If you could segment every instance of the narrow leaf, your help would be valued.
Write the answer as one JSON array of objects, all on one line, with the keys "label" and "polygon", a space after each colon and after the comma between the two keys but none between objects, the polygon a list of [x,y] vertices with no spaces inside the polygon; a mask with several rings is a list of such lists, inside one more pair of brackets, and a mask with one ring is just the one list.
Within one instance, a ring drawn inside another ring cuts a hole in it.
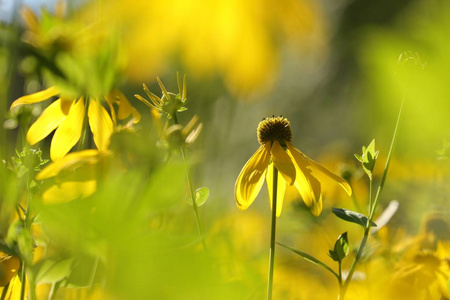
[{"label": "narrow leaf", "polygon": [[308,254],[292,248],[277,242],[277,244],[288,249],[304,258],[306,260],[314,264],[322,267],[330,272],[339,279],[339,275],[334,271],[327,265],[314,257]]},{"label": "narrow leaf", "polygon": [[[368,221],[368,217],[360,213],[354,212],[346,209],[333,207],[332,210],[335,215],[340,218],[346,221],[355,223],[361,225],[364,229],[366,226]],[[372,228],[377,226],[372,220],[371,224]]]}]

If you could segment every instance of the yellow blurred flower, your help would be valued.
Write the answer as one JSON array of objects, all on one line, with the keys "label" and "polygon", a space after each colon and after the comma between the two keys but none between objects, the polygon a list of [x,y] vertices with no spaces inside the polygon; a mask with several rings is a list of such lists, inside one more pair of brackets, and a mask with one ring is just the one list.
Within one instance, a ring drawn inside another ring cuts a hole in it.
[{"label": "yellow blurred flower", "polygon": [[86,9],[86,19],[96,18],[101,11],[109,24],[127,30],[123,43],[128,55],[127,74],[136,81],[143,81],[161,72],[173,58],[176,53],[178,59],[194,77],[220,75],[233,92],[250,92],[257,88],[268,88],[275,82],[282,55],[282,48],[286,45],[293,46],[293,53],[299,53],[303,50],[313,48],[315,54],[320,53],[325,43],[325,30],[323,16],[318,6],[307,0],[280,0],[276,5],[270,0],[219,0],[215,1],[195,0],[177,0],[173,1],[134,1],[132,6],[126,1],[96,1]]},{"label": "yellow blurred flower", "polygon": [[[50,150],[50,156],[53,161],[61,158],[66,155],[81,138],[84,120],[86,112],[85,105],[88,105],[87,114],[90,128],[93,134],[94,142],[98,149],[102,151],[107,150],[109,143],[109,139],[113,131],[116,124],[116,118],[125,119],[131,116],[135,124],[140,120],[140,115],[138,111],[132,107],[123,94],[118,91],[114,91],[103,100],[96,98],[91,98],[85,99],[81,97],[77,100],[67,100],[61,97],[46,108],[36,121],[31,126],[27,133],[27,140],[30,145],[33,145],[47,137],[50,133],[56,129],[55,133],[52,139]],[[33,94],[21,97],[12,103],[11,110],[20,105],[38,103],[60,94],[59,89],[55,87],[51,87],[47,89]],[[111,116],[103,106],[103,102],[109,106]],[[114,104],[118,105],[118,112],[115,111]]]},{"label": "yellow blurred flower", "polygon": [[15,256],[7,254],[7,253],[0,251],[0,287],[2,287],[8,284],[11,280],[17,273],[19,269],[20,263],[19,258]]},{"label": "yellow blurred flower", "polygon": [[352,191],[350,185],[343,179],[309,158],[291,144],[292,139],[292,135],[289,121],[281,116],[263,119],[258,126],[258,140],[261,145],[254,155],[250,158],[241,171],[237,179],[235,186],[235,195],[237,206],[242,210],[247,209],[255,199],[259,192],[264,182],[264,177],[267,183],[270,199],[271,207],[272,205],[272,191],[273,173],[272,162],[282,176],[278,176],[277,189],[277,217],[281,214],[283,200],[286,188],[286,181],[290,186],[294,185],[301,196],[305,204],[310,208],[312,213],[317,216],[322,212],[322,204],[321,181],[326,180],[331,180],[337,182],[350,196]]},{"label": "yellow blurred flower", "polygon": [[89,149],[71,153],[60,159],[51,163],[36,175],[36,180],[50,180],[48,188],[44,188],[41,196],[44,202],[48,204],[65,202],[80,198],[88,197],[96,191],[98,179],[102,176],[106,169],[105,161],[112,155],[109,151],[101,151],[93,149]]}]

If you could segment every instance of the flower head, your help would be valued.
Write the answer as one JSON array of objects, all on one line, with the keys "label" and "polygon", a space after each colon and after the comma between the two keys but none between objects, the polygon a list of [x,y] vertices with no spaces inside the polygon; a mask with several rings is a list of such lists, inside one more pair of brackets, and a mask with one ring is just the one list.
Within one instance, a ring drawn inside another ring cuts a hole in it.
[{"label": "flower head", "polygon": [[[27,133],[27,141],[31,146],[42,140],[55,130],[50,147],[50,156],[53,161],[61,158],[68,153],[75,144],[80,140],[86,111],[95,144],[99,150],[107,150],[110,137],[116,124],[116,114],[119,119],[125,119],[131,116],[134,123],[139,122],[140,118],[139,112],[133,108],[123,94],[116,90],[112,91],[105,99],[90,98],[86,102],[84,97],[68,100],[64,98],[56,87],[51,87],[47,89],[33,94],[21,97],[13,102],[11,106],[11,110],[20,105],[38,103],[59,95],[60,97],[46,108],[35,122],[31,126]],[[105,108],[102,104],[106,104],[110,110],[110,114]],[[114,105],[118,105],[118,111],[115,110]],[[87,111],[84,105],[88,105]]]},{"label": "flower head", "polygon": [[187,110],[185,106],[187,102],[186,91],[187,93],[186,80],[186,74],[183,78],[183,82],[182,82],[179,74],[177,71],[177,78],[179,93],[175,94],[167,91],[167,90],[161,81],[158,76],[157,79],[158,83],[162,91],[162,96],[161,98],[152,93],[144,83],[143,88],[146,93],[152,102],[147,100],[136,93],[135,97],[149,107],[163,114],[166,114],[169,119],[173,117],[176,112],[181,112]]},{"label": "flower head", "polygon": [[337,182],[350,196],[352,191],[350,185],[343,179],[309,158],[291,144],[292,138],[290,123],[287,119],[281,116],[277,117],[268,118],[264,118],[259,124],[257,130],[258,140],[261,145],[256,152],[248,161],[240,172],[235,185],[235,192],[236,204],[241,210],[245,210],[252,204],[259,192],[264,182],[265,177],[269,191],[270,201],[272,207],[272,194],[273,172],[272,163],[282,176],[278,176],[277,189],[277,216],[281,215],[282,204],[287,183],[297,189],[305,204],[310,208],[312,213],[316,216],[320,214],[322,210],[322,198],[321,181],[330,180]]}]

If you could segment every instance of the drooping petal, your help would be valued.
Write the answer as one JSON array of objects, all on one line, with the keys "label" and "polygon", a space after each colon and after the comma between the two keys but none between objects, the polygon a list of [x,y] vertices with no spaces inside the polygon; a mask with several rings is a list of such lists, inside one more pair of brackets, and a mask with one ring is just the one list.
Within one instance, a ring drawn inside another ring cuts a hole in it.
[{"label": "drooping petal", "polygon": [[240,173],[235,184],[235,195],[236,203],[239,209],[244,210],[250,206],[258,194],[264,182],[264,175],[270,160],[270,144],[268,143],[259,147],[256,152],[246,163]]},{"label": "drooping petal", "polygon": [[328,169],[316,162],[311,159],[302,153],[306,160],[311,164],[313,168],[314,174],[316,174],[321,181],[324,180],[324,181],[330,179],[336,182],[346,191],[349,196],[351,196],[352,192],[352,190],[349,184],[344,179],[328,170]]},{"label": "drooping petal", "polygon": [[30,145],[33,145],[40,141],[49,135],[52,131],[56,129],[67,116],[62,112],[61,107],[61,100],[59,99],[46,108],[35,122],[31,126],[27,133],[27,140]]},{"label": "drooping petal", "polygon": [[87,149],[89,150],[84,150],[67,154],[67,155],[60,159],[49,164],[41,171],[36,175],[36,180],[43,180],[58,175],[61,171],[72,172],[79,168],[80,166],[88,164],[94,164],[98,162],[100,158],[99,151],[95,149]]},{"label": "drooping petal", "polygon": [[113,124],[111,118],[105,108],[95,99],[91,99],[90,102],[88,111],[89,123],[91,130],[93,133],[94,142],[99,150],[105,150],[109,147],[110,137],[113,131]]},{"label": "drooping petal", "polygon": [[319,181],[315,176],[312,171],[312,167],[307,160],[305,160],[298,150],[289,143],[287,143],[288,153],[292,159],[294,163],[296,170],[297,174],[296,180],[294,185],[300,194],[304,202],[311,210],[313,214],[317,216],[321,213],[322,207],[321,185]]},{"label": "drooping petal", "polygon": [[[280,175],[282,174],[278,174],[277,179],[277,194],[276,199],[277,203],[276,210],[276,216],[279,217],[281,213],[282,209],[283,203],[286,187],[286,181],[283,176]],[[266,181],[268,189],[271,210],[273,207],[273,174],[274,176],[273,164],[269,164],[266,174]]]},{"label": "drooping petal", "polygon": [[53,161],[61,158],[68,153],[73,146],[78,142],[81,136],[83,124],[84,116],[84,100],[85,99],[81,98],[72,105],[67,116],[61,123],[57,130],[56,130],[51,143],[50,152],[50,156]]},{"label": "drooping petal", "polygon": [[47,89],[42,91],[41,91],[28,95],[23,96],[19,98],[13,102],[9,110],[13,110],[15,107],[26,104],[31,104],[41,102],[46,100],[53,96],[56,96],[59,92],[57,88],[55,87],[51,87]]},{"label": "drooping petal", "polygon": [[290,185],[294,184],[296,177],[296,171],[292,160],[286,152],[281,146],[277,140],[275,140],[272,145],[271,152],[273,161],[275,165],[278,170]]}]

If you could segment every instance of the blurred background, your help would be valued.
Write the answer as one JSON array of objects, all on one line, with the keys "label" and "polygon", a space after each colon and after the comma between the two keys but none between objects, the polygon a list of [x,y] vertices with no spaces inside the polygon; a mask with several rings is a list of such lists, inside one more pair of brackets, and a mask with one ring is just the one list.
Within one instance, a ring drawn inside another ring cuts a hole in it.
[{"label": "blurred background", "polygon": [[[354,200],[335,186],[325,187],[324,210],[320,217],[313,217],[294,191],[288,191],[278,226],[277,241],[313,255],[332,266],[333,262],[327,254],[339,234],[348,231],[351,250],[343,269],[349,267],[363,230],[334,217],[330,207],[343,207],[367,214],[368,181],[354,156],[374,138],[380,153],[375,170],[374,184],[379,183],[402,101],[403,109],[396,146],[379,208],[378,215],[395,199],[400,206],[390,221],[373,239],[348,295],[349,299],[448,299],[449,266],[428,267],[428,262],[419,260],[424,250],[431,251],[439,261],[450,258],[450,248],[436,245],[450,241],[449,204],[450,91],[448,87],[450,64],[450,7],[447,1],[336,1],[282,0],[275,3],[267,0],[83,1],[0,1],[1,39],[0,57],[1,157],[7,162],[27,145],[25,136],[29,127],[51,101],[22,106],[19,110],[9,111],[10,104],[18,98],[56,85],[66,95],[100,95],[113,87],[119,89],[142,117],[132,130],[116,130],[111,139],[111,148],[120,167],[113,167],[91,197],[57,204],[36,200],[39,228],[34,263],[47,260],[69,262],[70,270],[55,278],[41,280],[44,296],[57,286],[54,297],[65,297],[71,293],[101,299],[261,299],[265,293],[270,224],[270,210],[265,186],[251,208],[243,212],[237,209],[233,194],[235,181],[242,167],[259,146],[256,137],[256,127],[263,117],[283,115],[291,122],[294,145],[310,157],[351,182],[354,192]],[[158,130],[149,108],[135,98],[135,94],[145,95],[141,87],[144,82],[155,95],[162,96],[156,77],[160,77],[168,91],[178,93],[176,71],[187,75],[188,110],[179,114],[180,123],[185,124],[196,114],[203,125],[201,135],[187,150],[194,186],[210,188],[209,200],[198,208],[209,254],[203,252],[199,243],[192,207],[186,203],[187,191],[182,160],[177,151],[165,162],[166,150],[158,146]],[[331,299],[337,296],[338,286],[333,276],[281,247],[276,250],[275,299]],[[32,148],[42,148],[42,159],[49,159],[50,136]],[[17,189],[18,184],[3,185],[5,196]],[[2,235],[7,236],[9,225],[2,225]],[[96,148],[91,136],[87,148]],[[411,269],[413,264],[423,266],[419,271]]]}]

